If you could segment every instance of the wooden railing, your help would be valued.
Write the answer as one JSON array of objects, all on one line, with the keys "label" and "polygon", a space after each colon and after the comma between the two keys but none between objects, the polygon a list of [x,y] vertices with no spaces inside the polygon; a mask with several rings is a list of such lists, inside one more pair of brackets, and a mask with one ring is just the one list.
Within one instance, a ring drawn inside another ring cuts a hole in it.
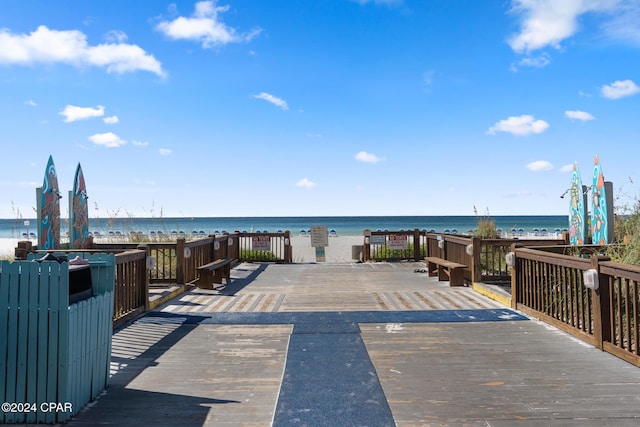
[{"label": "wooden railing", "polygon": [[601,288],[598,293],[602,312],[602,349],[639,366],[640,365],[640,267],[633,266],[607,261],[600,261],[597,267],[599,274]]},{"label": "wooden railing", "polygon": [[[389,261],[412,260],[418,261],[426,256],[426,233],[417,230],[387,231],[365,232],[363,251],[363,261]],[[396,249],[393,242],[406,244],[406,248],[402,249]]]},{"label": "wooden railing", "polygon": [[146,263],[146,251],[142,250],[129,250],[115,255],[116,264],[114,298],[113,328],[115,328],[149,309],[149,293]]},{"label": "wooden railing", "polygon": [[[514,248],[515,262],[512,268],[512,307],[538,318],[582,339],[635,365],[640,366],[639,338],[640,334],[640,268],[612,262],[606,258],[595,255],[589,258],[560,254],[533,248],[519,248]],[[589,289],[585,287],[584,274],[588,269],[597,271],[597,289]]]},{"label": "wooden railing", "polygon": [[292,263],[292,248],[290,242],[290,234],[288,230],[283,233],[240,233],[238,246],[239,252],[239,259],[243,261],[266,262],[271,262]]}]

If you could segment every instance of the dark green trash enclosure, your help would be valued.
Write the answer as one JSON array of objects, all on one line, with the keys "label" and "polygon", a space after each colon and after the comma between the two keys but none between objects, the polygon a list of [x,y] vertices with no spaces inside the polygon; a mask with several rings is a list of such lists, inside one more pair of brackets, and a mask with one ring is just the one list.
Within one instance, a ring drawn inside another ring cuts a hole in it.
[{"label": "dark green trash enclosure", "polygon": [[108,386],[111,351],[115,258],[113,254],[82,254],[70,253],[50,255],[51,260],[35,259],[33,255],[26,261],[0,261],[0,402],[4,402],[0,418],[0,423],[59,423],[67,421]]}]

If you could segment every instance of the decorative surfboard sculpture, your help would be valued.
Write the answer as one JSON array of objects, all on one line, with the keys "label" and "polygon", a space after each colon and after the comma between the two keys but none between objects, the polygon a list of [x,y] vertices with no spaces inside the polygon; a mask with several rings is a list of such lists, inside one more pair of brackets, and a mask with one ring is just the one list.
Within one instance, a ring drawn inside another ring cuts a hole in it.
[{"label": "decorative surfboard sculpture", "polygon": [[573,166],[570,191],[570,203],[569,222],[570,244],[573,245],[583,245],[585,241],[587,227],[585,223],[586,216],[585,213],[585,198],[582,186],[582,181],[577,162],[575,162]]},{"label": "decorative surfboard sculpture", "polygon": [[78,164],[74,177],[73,189],[70,197],[71,201],[70,212],[71,217],[70,224],[70,243],[72,248],[77,249],[88,249],[90,244],[89,237],[88,199],[85,181],[82,169],[80,164]]},{"label": "decorative surfboard sculpture", "polygon": [[39,198],[39,225],[38,248],[44,250],[59,249],[60,245],[60,200],[62,196],[59,190],[56,169],[52,157],[51,155],[48,160],[42,187],[38,192]]},{"label": "decorative surfboard sculpture", "polygon": [[608,198],[607,189],[598,156],[596,154],[594,162],[593,182],[591,190],[592,196],[591,223],[592,244],[604,245],[610,243],[613,236],[610,235],[610,221],[612,218],[609,214]]}]

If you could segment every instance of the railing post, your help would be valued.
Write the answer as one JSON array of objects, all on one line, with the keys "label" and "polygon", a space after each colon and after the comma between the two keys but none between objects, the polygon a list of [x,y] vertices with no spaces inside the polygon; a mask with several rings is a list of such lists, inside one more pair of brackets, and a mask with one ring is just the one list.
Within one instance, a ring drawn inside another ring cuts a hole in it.
[{"label": "railing post", "polygon": [[594,327],[593,333],[595,341],[595,346],[601,350],[605,349],[603,343],[611,341],[611,323],[610,308],[611,296],[608,276],[601,274],[600,269],[600,262],[609,260],[611,258],[594,255],[591,259],[591,268],[598,272],[598,289],[591,289],[592,295],[594,317],[593,321]]},{"label": "railing post", "polygon": [[141,287],[142,294],[144,295],[144,310],[145,312],[149,311],[150,307],[149,294],[149,278],[150,274],[147,265],[147,258],[149,257],[150,253],[149,249],[147,245],[140,245],[136,248],[139,250],[145,251],[144,259],[141,260],[138,265],[138,283]]},{"label": "railing post", "polygon": [[514,243],[511,246],[511,251],[514,255],[513,264],[511,267],[511,309],[517,309],[517,304],[519,299],[517,282],[518,278],[518,271],[517,250],[518,244]]},{"label": "railing post", "polygon": [[365,231],[364,236],[363,248],[363,252],[362,256],[363,258],[363,262],[366,262],[370,260],[370,246],[371,246],[370,242],[371,236],[370,232]]},{"label": "railing post", "polygon": [[176,242],[176,263],[177,261],[176,270],[176,280],[177,284],[185,284],[184,276],[185,278],[185,238],[179,238]]},{"label": "railing post", "polygon": [[414,251],[414,261],[417,261],[416,262],[420,261],[420,233],[419,229],[415,228],[413,233]]},{"label": "railing post", "polygon": [[290,232],[289,230],[285,230],[284,236],[285,235],[284,241],[285,247],[285,257],[284,262],[287,263],[292,263],[292,248]]},{"label": "railing post", "polygon": [[446,235],[441,235],[442,246],[440,249],[440,242],[439,245],[439,253],[438,257],[442,259],[447,260],[447,246]]},{"label": "railing post", "polygon": [[481,265],[480,258],[481,260],[482,241],[480,237],[474,236],[471,239],[471,244],[473,249],[471,270],[472,278],[472,283],[477,283],[482,281],[482,276]]}]

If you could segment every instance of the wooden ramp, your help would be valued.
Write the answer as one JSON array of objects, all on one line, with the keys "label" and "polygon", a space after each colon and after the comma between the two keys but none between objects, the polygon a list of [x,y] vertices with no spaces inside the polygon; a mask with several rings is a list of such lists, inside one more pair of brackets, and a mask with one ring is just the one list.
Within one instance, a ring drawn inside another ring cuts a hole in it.
[{"label": "wooden ramp", "polygon": [[640,424],[640,369],[583,343],[547,325],[529,319],[474,292],[471,288],[453,288],[414,271],[421,263],[379,264],[237,265],[231,283],[221,291],[192,291],[168,303],[114,334],[111,387],[93,406],[70,421],[69,426],[117,425],[244,426],[334,425],[405,426],[635,426]]},{"label": "wooden ramp", "polygon": [[204,290],[195,288],[161,307],[161,311],[175,313],[221,312],[340,311],[372,311],[478,309],[503,307],[502,305],[475,292],[471,288],[460,287],[452,288],[446,283],[416,271],[424,268],[424,263],[382,263],[269,265],[267,269],[261,264],[240,264],[233,270],[231,283],[219,290]]}]

